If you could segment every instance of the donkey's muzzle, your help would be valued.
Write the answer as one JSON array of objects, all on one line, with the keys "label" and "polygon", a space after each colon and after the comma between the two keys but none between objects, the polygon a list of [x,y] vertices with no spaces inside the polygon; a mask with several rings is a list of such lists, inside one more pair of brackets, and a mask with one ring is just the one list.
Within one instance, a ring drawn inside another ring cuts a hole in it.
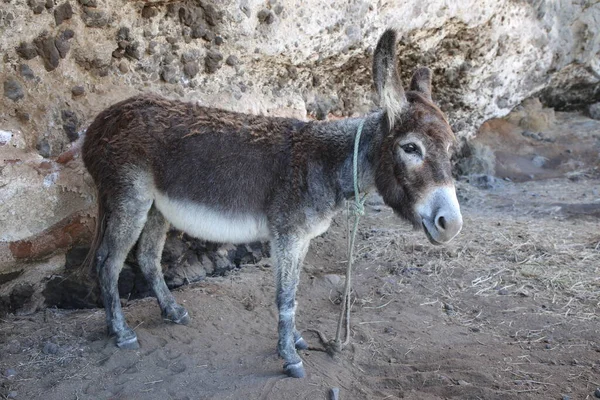
[{"label": "donkey's muzzle", "polygon": [[431,191],[417,206],[417,212],[421,217],[424,230],[431,243],[438,245],[448,242],[456,236],[460,232],[463,222],[454,186],[442,186]]}]

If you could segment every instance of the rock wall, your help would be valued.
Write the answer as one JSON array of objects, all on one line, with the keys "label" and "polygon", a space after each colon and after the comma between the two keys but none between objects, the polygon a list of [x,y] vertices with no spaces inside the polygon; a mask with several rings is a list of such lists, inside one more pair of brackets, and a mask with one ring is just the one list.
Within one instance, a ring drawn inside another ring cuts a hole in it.
[{"label": "rock wall", "polygon": [[[470,138],[484,120],[506,114],[528,96],[539,95],[548,106],[569,109],[600,101],[600,3],[594,1],[472,0],[453,2],[442,0],[372,1],[258,0],[0,0],[0,80],[2,87],[0,106],[0,294],[11,290],[22,278],[12,279],[26,261],[44,260],[66,249],[88,242],[93,228],[94,188],[78,157],[78,140],[94,116],[106,106],[139,92],[152,91],[171,97],[244,112],[322,119],[332,115],[338,117],[364,113],[374,107],[371,85],[371,57],[377,38],[387,26],[397,28],[400,39],[398,46],[401,69],[405,83],[416,66],[427,65],[434,70],[435,96],[460,137]],[[64,264],[64,259],[55,262],[57,268]]]}]

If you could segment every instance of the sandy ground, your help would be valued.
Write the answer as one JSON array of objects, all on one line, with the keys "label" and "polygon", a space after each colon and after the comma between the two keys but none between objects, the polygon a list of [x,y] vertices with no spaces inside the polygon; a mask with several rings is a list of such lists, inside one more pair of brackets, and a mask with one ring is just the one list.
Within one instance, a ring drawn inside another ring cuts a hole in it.
[{"label": "sandy ground", "polygon": [[[51,309],[28,316],[10,316],[0,322],[0,398],[42,399],[327,399],[330,388],[340,387],[340,399],[562,399],[592,399],[600,381],[600,214],[599,179],[582,177],[521,183],[497,182],[494,189],[484,191],[464,182],[458,184],[465,222],[462,234],[447,247],[430,246],[422,232],[413,232],[375,200],[370,206],[358,233],[351,344],[336,358],[317,350],[302,351],[308,376],[302,380],[284,377],[276,351],[276,316],[272,267],[247,267],[224,278],[215,278],[180,289],[175,294],[194,318],[188,327],[163,323],[154,298],[132,301],[125,308],[128,322],[139,334],[141,349],[134,351],[118,350],[106,335],[103,310],[64,311]],[[335,332],[346,257],[346,217],[341,214],[328,232],[313,241],[306,263],[299,292],[298,325],[313,348],[321,347],[317,336],[307,329],[319,329],[331,337]]]}]

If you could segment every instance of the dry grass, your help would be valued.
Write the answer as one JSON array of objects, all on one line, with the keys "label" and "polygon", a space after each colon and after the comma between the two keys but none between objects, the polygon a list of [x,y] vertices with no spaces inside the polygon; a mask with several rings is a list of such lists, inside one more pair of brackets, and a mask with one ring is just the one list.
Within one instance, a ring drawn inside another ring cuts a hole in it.
[{"label": "dry grass", "polygon": [[[525,203],[527,196],[520,203],[504,193],[498,194],[473,189],[466,185],[461,185],[458,190],[470,199],[463,206],[465,224],[460,236],[452,243],[443,247],[431,246],[421,232],[412,231],[390,214],[385,225],[378,228],[367,228],[365,223],[360,231],[356,254],[359,262],[375,262],[379,268],[402,277],[417,273],[426,274],[432,302],[451,303],[458,292],[469,291],[475,295],[484,297],[501,295],[530,297],[545,305],[542,312],[568,318],[571,324],[578,320],[597,320],[600,316],[600,238],[597,219],[583,219],[575,220],[544,214],[543,203]],[[545,191],[549,203],[561,197],[551,187]],[[455,281],[456,286],[447,284],[454,275],[456,269],[466,275]],[[371,296],[367,296],[367,300],[363,299],[363,306],[371,306]],[[531,183],[533,193],[542,184]],[[556,190],[561,190],[561,185],[557,184]]]}]

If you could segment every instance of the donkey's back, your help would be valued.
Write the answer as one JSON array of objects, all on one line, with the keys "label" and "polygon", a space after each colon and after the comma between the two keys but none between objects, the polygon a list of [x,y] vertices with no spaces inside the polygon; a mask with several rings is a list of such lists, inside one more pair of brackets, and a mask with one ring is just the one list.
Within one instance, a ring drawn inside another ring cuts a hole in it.
[{"label": "donkey's back", "polygon": [[151,95],[141,95],[113,105],[98,116],[87,131],[83,149],[83,158],[86,166],[95,181],[107,207],[113,202],[108,192],[118,198],[135,186],[142,187],[153,197],[155,206],[174,226],[193,235],[207,240],[238,243],[268,239],[267,212],[277,189],[285,185],[289,167],[291,139],[295,132],[302,129],[306,123],[292,119],[263,117],[220,110]]}]

